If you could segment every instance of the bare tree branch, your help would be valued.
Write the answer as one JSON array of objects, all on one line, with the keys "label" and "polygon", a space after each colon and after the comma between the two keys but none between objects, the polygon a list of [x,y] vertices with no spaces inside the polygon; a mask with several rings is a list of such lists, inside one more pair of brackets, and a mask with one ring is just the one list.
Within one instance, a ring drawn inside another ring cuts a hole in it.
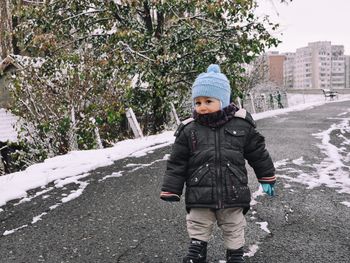
[{"label": "bare tree branch", "polygon": [[156,60],[150,58],[142,54],[141,53],[134,50],[127,44],[122,41],[119,41],[118,43],[123,49],[124,50],[132,54],[134,54],[147,60],[154,62],[156,62]]},{"label": "bare tree branch", "polygon": [[99,10],[95,10],[83,12],[79,14],[69,17],[61,21],[64,22],[65,22],[78,17],[85,15],[87,15],[95,13],[105,12],[106,10],[107,9],[103,9]]}]

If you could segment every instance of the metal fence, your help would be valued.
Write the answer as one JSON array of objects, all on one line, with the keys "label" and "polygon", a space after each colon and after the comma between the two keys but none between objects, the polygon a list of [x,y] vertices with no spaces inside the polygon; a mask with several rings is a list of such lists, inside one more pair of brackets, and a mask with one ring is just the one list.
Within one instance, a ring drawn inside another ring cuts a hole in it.
[{"label": "metal fence", "polygon": [[248,111],[252,113],[257,113],[266,111],[271,110],[287,107],[288,105],[287,96],[287,92],[278,91],[277,92],[269,93],[250,93],[243,99],[242,103],[244,108]]}]

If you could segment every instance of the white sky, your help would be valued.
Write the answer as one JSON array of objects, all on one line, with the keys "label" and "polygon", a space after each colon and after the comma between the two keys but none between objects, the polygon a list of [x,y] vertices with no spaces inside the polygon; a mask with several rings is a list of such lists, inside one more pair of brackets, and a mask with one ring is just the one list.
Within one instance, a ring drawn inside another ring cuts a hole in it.
[{"label": "white sky", "polygon": [[346,55],[350,55],[350,0],[294,0],[287,5],[279,3],[279,0],[258,0],[259,5],[258,12],[270,15],[274,22],[278,22],[280,26],[278,34],[279,38],[282,42],[278,47],[270,50],[277,50],[281,52],[295,52],[297,48],[307,46],[308,42],[323,41],[331,41],[333,45],[344,45]]}]

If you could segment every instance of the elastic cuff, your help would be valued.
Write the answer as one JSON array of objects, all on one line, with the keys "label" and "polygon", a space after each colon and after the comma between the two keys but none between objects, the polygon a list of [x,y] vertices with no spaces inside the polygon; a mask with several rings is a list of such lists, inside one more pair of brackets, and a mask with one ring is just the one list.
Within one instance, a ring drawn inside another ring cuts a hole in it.
[{"label": "elastic cuff", "polygon": [[266,177],[258,178],[258,182],[261,183],[271,184],[275,184],[276,180],[276,176],[272,176],[270,177]]}]

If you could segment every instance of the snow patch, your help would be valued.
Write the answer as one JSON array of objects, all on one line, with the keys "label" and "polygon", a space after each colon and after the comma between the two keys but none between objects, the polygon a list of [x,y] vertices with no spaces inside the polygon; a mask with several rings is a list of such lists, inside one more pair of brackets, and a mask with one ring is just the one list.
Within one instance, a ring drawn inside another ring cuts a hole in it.
[{"label": "snow patch", "polygon": [[163,159],[159,159],[154,161],[150,163],[144,164],[131,164],[131,163],[125,166],[128,167],[136,167],[129,172],[133,172],[137,170],[141,169],[145,167],[151,166],[156,163],[166,160],[167,159],[161,158]]},{"label": "snow patch", "polygon": [[173,140],[169,140],[171,141],[165,143],[156,145],[154,146],[148,147],[139,151],[135,152],[130,156],[132,157],[141,157],[146,155],[151,152],[152,152],[157,149],[165,147],[169,145],[173,144]]},{"label": "snow patch", "polygon": [[251,257],[253,257],[258,250],[259,248],[259,246],[257,246],[261,243],[258,242],[258,243],[250,245],[249,247],[249,251],[245,253],[244,252],[244,256]]},{"label": "snow patch", "polygon": [[[312,189],[324,185],[328,187],[337,189],[337,192],[350,194],[350,178],[349,174],[350,168],[350,160],[349,147],[343,146],[344,145],[349,145],[349,140],[346,136],[350,135],[350,118],[336,118],[337,122],[332,124],[329,129],[312,135],[321,141],[317,146],[321,151],[323,155],[319,163],[308,163],[301,157],[292,161],[284,160],[275,163],[275,165],[277,172],[276,176],[287,179],[291,182],[300,183],[306,185],[308,189]],[[338,136],[337,144],[342,145],[340,147],[334,144],[331,139],[331,133],[347,134],[344,136]],[[290,163],[293,167],[288,167]],[[307,168],[308,172],[303,171]]]},{"label": "snow patch", "polygon": [[73,183],[78,184],[82,183],[78,180],[84,178],[90,175],[90,173],[85,173],[85,174],[74,176],[68,178],[56,180],[54,183],[56,188],[63,188],[64,186]]},{"label": "snow patch", "polygon": [[109,178],[113,178],[120,177],[124,174],[122,174],[123,172],[121,171],[117,171],[119,172],[114,172],[110,175],[108,175],[99,180],[99,182],[101,182]]},{"label": "snow patch", "polygon": [[33,218],[32,223],[33,224],[37,223],[38,221],[43,220],[41,218],[48,213],[45,212]]},{"label": "snow patch", "polygon": [[137,139],[132,139],[119,142],[112,147],[104,149],[80,151],[74,151],[67,154],[47,159],[42,163],[35,164],[22,171],[5,175],[0,177],[0,206],[4,205],[10,200],[22,198],[27,196],[27,191],[33,189],[46,185],[51,182],[58,180],[76,176],[98,168],[113,164],[114,161],[132,156],[141,156],[152,150],[157,149],[172,144],[175,138],[173,135],[175,131],[168,131],[161,134]]},{"label": "snow patch", "polygon": [[299,158],[292,161],[292,162],[297,165],[301,165],[305,163],[303,159],[303,157],[301,157]]},{"label": "snow patch", "polygon": [[350,202],[346,201],[344,201],[342,202],[340,203],[346,206],[349,207],[350,207]]},{"label": "snow patch", "polygon": [[276,169],[280,167],[280,166],[284,166],[288,163],[288,159],[281,159],[283,160],[276,161],[274,164],[274,165]]},{"label": "snow patch", "polygon": [[260,225],[260,228],[264,231],[268,233],[271,233],[269,229],[267,228],[268,224],[268,222],[256,222],[256,224]]},{"label": "snow patch", "polygon": [[256,201],[257,197],[265,195],[265,193],[264,193],[261,185],[259,185],[259,187],[257,191],[256,191],[252,194],[252,198],[250,204],[250,206],[253,206],[257,204],[258,202]]},{"label": "snow patch", "polygon": [[62,198],[62,203],[64,203],[68,202],[77,198],[81,195],[82,195],[83,192],[88,185],[88,183],[84,182],[78,182],[79,186],[80,184],[79,189],[71,191],[71,193],[66,197]]},{"label": "snow patch", "polygon": [[50,210],[53,210],[60,206],[62,204],[56,204],[54,205],[49,207]]},{"label": "snow patch", "polygon": [[[50,191],[55,188],[51,187],[50,187],[41,191],[37,192],[32,196],[22,198],[19,202],[14,204],[14,206],[20,205],[20,204],[31,201],[33,199]],[[45,199],[44,196],[43,199]]]},{"label": "snow patch", "polygon": [[24,225],[22,226],[21,226],[17,228],[10,230],[6,230],[3,234],[3,236],[5,236],[15,233],[17,231],[26,227],[28,227],[28,225]]}]

